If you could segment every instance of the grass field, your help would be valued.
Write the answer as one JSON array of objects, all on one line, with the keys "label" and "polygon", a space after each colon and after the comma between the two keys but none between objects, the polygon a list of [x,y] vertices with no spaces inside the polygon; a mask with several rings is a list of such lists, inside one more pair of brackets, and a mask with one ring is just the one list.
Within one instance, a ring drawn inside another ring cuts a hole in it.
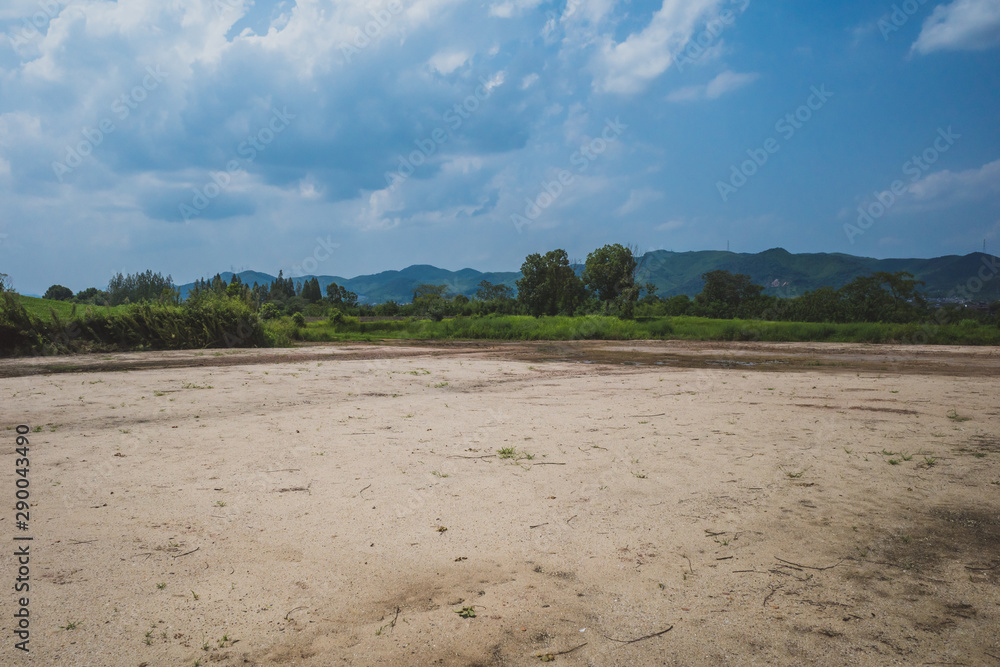
[{"label": "grass field", "polygon": [[654,340],[658,339],[793,342],[819,342],[1000,345],[1000,331],[997,327],[969,322],[954,324],[817,323],[726,320],[691,317],[677,317],[632,321],[600,316],[576,317],[487,316],[436,321],[422,320],[359,322],[352,319],[342,325],[321,321],[309,323],[304,327],[296,327],[287,319],[269,322],[267,326],[277,345],[286,345],[295,340],[319,342],[343,340],[414,339],[568,340]]}]

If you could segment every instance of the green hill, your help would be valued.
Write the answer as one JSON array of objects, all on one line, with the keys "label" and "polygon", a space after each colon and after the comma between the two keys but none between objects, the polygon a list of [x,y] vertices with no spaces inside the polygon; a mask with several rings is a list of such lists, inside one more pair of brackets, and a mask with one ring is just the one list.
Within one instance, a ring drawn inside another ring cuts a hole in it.
[{"label": "green hill", "polygon": [[[926,259],[876,259],[837,253],[792,254],[783,249],[777,248],[754,254],[719,251],[672,252],[660,250],[648,252],[642,257],[638,274],[640,282],[653,282],[660,296],[667,297],[682,294],[693,296],[702,290],[702,274],[718,269],[747,274],[758,284],[765,285],[767,293],[785,297],[793,297],[824,286],[839,288],[857,277],[879,271],[907,271],[926,283],[921,289],[929,296],[939,298],[955,295],[957,289],[981,284],[979,291],[968,295],[971,300],[988,301],[1000,300],[1000,278],[997,274],[997,257],[976,252],[963,256],[952,255]],[[482,280],[514,286],[520,272],[499,272],[483,273],[470,268],[452,271],[428,265],[414,265],[404,269],[346,278],[335,276],[317,276],[323,292],[329,283],[335,282],[358,294],[361,302],[376,303],[392,300],[402,303],[410,302],[414,287],[421,284],[446,284],[451,293],[472,296]],[[244,271],[239,274],[244,283],[271,283],[275,276],[253,271]],[[980,268],[991,279],[977,283]],[[186,295],[192,284],[180,286],[182,297]],[[231,280],[232,273],[226,272],[220,275],[227,281]],[[313,276],[295,277],[301,281]]]}]

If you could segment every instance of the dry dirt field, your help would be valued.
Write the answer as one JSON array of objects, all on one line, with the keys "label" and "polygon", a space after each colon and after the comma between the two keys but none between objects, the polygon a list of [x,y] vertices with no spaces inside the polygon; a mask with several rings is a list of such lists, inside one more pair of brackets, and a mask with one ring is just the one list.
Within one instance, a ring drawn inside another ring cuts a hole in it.
[{"label": "dry dirt field", "polygon": [[[841,345],[575,342],[570,343],[456,344],[342,344],[271,350],[123,354],[0,361],[3,454],[0,474],[3,600],[0,664],[127,666],[189,665],[532,665],[548,661],[569,665],[1000,665],[1000,349]],[[14,649],[16,541],[30,534],[30,654]],[[30,530],[15,528],[15,429],[18,423],[30,426]]]}]

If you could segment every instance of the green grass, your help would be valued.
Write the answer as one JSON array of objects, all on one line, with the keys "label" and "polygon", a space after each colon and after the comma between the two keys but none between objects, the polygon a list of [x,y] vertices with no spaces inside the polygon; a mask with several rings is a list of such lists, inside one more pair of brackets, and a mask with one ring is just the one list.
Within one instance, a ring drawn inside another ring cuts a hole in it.
[{"label": "green grass", "polygon": [[317,342],[353,340],[406,339],[570,340],[581,339],[606,340],[644,340],[665,339],[730,341],[904,343],[915,341],[934,344],[1000,345],[1000,328],[987,325],[968,326],[942,325],[925,337],[920,324],[851,323],[846,324],[709,319],[697,317],[669,317],[638,320],[621,320],[615,317],[595,316],[574,317],[476,316],[450,319],[439,322],[414,319],[386,321],[332,323],[328,320],[309,323],[303,328],[295,328],[287,318],[266,323],[268,334],[279,345],[288,345],[297,340]]}]

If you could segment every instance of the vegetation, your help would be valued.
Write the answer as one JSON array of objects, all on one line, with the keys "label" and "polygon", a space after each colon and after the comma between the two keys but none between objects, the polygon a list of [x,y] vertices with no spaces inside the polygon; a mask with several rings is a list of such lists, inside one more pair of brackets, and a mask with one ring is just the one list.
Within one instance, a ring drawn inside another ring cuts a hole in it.
[{"label": "vegetation", "polygon": [[583,265],[571,263],[565,249],[527,256],[515,290],[509,285],[481,279],[473,295],[454,294],[448,284],[418,283],[409,303],[360,304],[358,295],[335,282],[326,286],[324,298],[317,277],[296,281],[280,274],[268,284],[246,285],[235,275],[228,283],[219,276],[194,283],[183,303],[170,277],[151,272],[113,276],[104,290],[92,287],[73,295],[67,287],[52,284],[45,300],[19,296],[6,287],[6,276],[0,274],[0,354],[45,353],[117,349],[174,349],[215,347],[286,346],[294,342],[384,338],[542,340],[603,339],[621,340],[670,338],[730,341],[814,341],[1000,345],[1000,304],[971,310],[959,303],[932,305],[920,290],[923,284],[907,271],[881,272],[858,276],[840,288],[821,287],[790,299],[771,295],[749,275],[717,269],[702,274],[703,289],[692,299],[685,295],[659,297],[655,286],[638,282],[645,268],[633,249],[612,243],[590,253]]}]

